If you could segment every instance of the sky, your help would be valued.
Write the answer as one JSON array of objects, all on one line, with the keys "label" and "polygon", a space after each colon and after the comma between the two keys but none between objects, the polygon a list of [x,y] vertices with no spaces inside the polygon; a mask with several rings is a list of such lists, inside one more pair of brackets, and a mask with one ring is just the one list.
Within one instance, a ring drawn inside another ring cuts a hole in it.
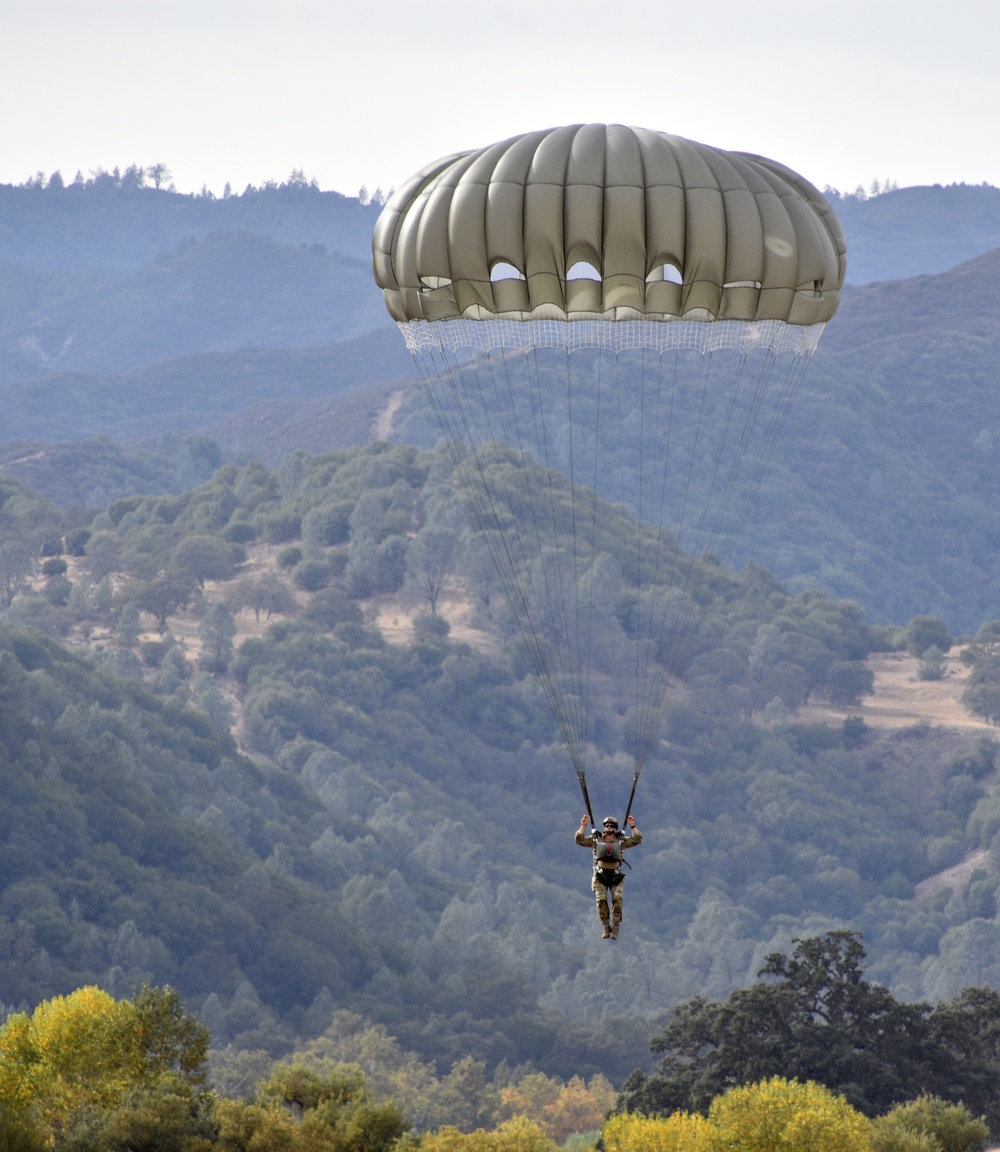
[{"label": "sky", "polygon": [[819,186],[851,191],[876,179],[906,185],[961,182],[1000,185],[1000,0],[715,0],[711,5],[660,0],[88,0],[0,0],[0,183],[18,183],[59,169],[66,180],[97,169],[166,163],[179,191],[222,190],[287,178],[297,168],[324,188],[355,195],[360,187],[390,189],[433,159],[530,130],[580,122],[619,122],[678,134],[707,144],[770,156],[794,168]]}]

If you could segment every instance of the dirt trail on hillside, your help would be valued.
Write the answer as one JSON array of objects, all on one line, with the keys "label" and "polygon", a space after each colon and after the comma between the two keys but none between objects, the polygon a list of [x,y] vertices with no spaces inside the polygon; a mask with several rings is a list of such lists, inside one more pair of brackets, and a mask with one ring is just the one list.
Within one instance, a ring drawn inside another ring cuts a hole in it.
[{"label": "dirt trail on hillside", "polygon": [[392,433],[394,416],[403,402],[404,392],[401,388],[391,394],[385,406],[379,413],[372,427],[372,433],[377,440],[388,440]]}]

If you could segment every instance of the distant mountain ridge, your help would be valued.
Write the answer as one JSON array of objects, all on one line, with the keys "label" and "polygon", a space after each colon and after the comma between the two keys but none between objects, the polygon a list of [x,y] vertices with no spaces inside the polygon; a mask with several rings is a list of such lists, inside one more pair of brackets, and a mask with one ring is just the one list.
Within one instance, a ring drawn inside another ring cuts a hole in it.
[{"label": "distant mountain ridge", "polygon": [[[0,397],[4,439],[36,444],[109,436],[120,444],[153,447],[162,436],[211,435],[238,460],[257,453],[274,465],[295,448],[318,451],[364,441],[386,396],[415,373],[368,271],[370,232],[380,208],[300,184],[257,190],[219,200],[146,189],[117,188],[107,183],[64,188],[0,188]],[[1000,234],[1000,188],[956,185],[833,198],[848,237],[850,286],[819,350],[761,491],[746,558],[757,559],[785,580],[855,598],[878,620],[903,620],[927,610],[969,629],[998,612],[1000,584],[993,574],[997,527],[995,376],[998,347],[997,245]],[[76,470],[86,488],[75,497],[144,491],[162,463],[122,457],[113,464],[105,445]],[[65,500],[68,478],[54,476],[56,455],[17,451],[10,470]],[[429,443],[437,433],[401,420],[392,435]]]},{"label": "distant mountain ridge", "polygon": [[848,284],[862,284],[943,272],[963,261],[1000,247],[1000,189],[989,185],[952,184],[901,188],[865,199],[854,196],[830,196],[843,226],[848,244]]},{"label": "distant mountain ridge", "polygon": [[336,192],[324,192],[305,183],[246,190],[243,194],[220,198],[182,194],[161,189],[116,186],[110,179],[93,183],[54,188],[0,186],[0,264],[14,264],[30,268],[72,270],[104,275],[123,275],[146,266],[160,256],[174,251],[181,242],[220,231],[248,232],[295,246],[321,244],[331,252],[365,261],[370,259],[371,233],[382,206],[376,203],[365,204]]},{"label": "distant mountain ridge", "polygon": [[380,382],[411,378],[416,374],[404,344],[395,332],[374,332],[318,347],[265,349],[243,348],[221,352],[197,352],[150,364],[119,374],[65,373],[0,387],[5,438],[60,442],[88,436],[108,435],[122,442],[136,442],[170,433],[188,434],[250,406],[276,400],[326,400],[351,389],[367,377]]},{"label": "distant mountain ridge", "polygon": [[367,266],[356,260],[329,256],[320,248],[295,248],[268,238],[244,233],[214,233],[204,239],[183,244],[177,251],[110,283],[47,303],[0,330],[0,382],[29,379],[64,371],[118,373],[191,353],[225,351],[246,347],[283,348],[322,346],[389,324],[384,308]]}]

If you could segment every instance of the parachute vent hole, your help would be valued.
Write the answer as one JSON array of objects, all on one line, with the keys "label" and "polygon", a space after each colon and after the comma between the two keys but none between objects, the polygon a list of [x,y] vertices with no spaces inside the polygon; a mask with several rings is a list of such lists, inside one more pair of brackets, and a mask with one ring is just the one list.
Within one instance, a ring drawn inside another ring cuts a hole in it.
[{"label": "parachute vent hole", "polygon": [[724,289],[749,288],[760,290],[762,286],[761,281],[751,280],[738,281],[728,282],[723,285]]},{"label": "parachute vent hole", "polygon": [[578,261],[571,266],[567,273],[567,281],[572,280],[587,280],[601,282],[602,276],[595,266],[588,262],[584,261]]},{"label": "parachute vent hole", "polygon": [[670,263],[655,266],[646,278],[647,283],[667,282],[679,285],[683,284],[683,276],[681,270],[675,265]]},{"label": "parachute vent hole", "polygon": [[453,283],[450,278],[438,276],[420,276],[420,282],[422,289],[431,290],[449,286]]},{"label": "parachute vent hole", "polygon": [[525,280],[525,275],[521,272],[512,264],[505,262],[498,262],[491,268],[490,277],[491,282],[497,282],[507,280]]}]

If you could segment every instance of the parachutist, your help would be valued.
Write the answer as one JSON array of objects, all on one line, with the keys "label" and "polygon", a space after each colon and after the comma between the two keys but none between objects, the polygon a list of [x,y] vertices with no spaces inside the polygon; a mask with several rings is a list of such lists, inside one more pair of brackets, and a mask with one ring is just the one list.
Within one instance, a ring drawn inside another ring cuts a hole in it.
[{"label": "parachutist", "polygon": [[[384,207],[373,233],[373,274],[420,370],[427,398],[452,453],[457,487],[474,514],[482,546],[494,562],[504,601],[522,634],[590,810],[583,768],[603,726],[595,685],[616,676],[631,723],[632,795],[661,728],[669,692],[684,667],[713,585],[737,542],[806,365],[837,306],[845,274],[846,238],[831,206],[813,185],[783,164],[755,154],[731,152],[665,133],[613,124],[576,124],[523,134],[433,162],[404,183]],[[577,843],[612,845],[619,857],[595,866],[595,889],[606,937],[616,937],[621,903],[620,849],[640,843],[640,835],[600,837],[583,822]]]},{"label": "parachutist", "polygon": [[617,819],[611,815],[604,819],[602,834],[598,836],[595,828],[587,835],[588,818],[585,813],[575,837],[576,844],[593,849],[594,856],[594,875],[592,885],[597,901],[597,907],[603,930],[603,938],[617,939],[622,915],[624,874],[621,869],[624,851],[642,843],[642,833],[637,829],[635,818],[630,815],[626,819],[631,833],[627,835],[620,832]]}]

